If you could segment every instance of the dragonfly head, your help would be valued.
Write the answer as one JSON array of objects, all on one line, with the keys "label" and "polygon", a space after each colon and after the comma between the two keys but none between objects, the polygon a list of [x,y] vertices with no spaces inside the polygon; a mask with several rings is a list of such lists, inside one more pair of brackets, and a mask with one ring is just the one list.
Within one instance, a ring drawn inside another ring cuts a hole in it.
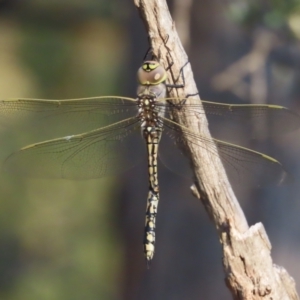
[{"label": "dragonfly head", "polygon": [[164,82],[167,78],[167,73],[163,66],[156,61],[148,60],[150,61],[145,61],[141,67],[139,69],[137,74],[138,80],[138,82],[142,85],[157,85]]}]

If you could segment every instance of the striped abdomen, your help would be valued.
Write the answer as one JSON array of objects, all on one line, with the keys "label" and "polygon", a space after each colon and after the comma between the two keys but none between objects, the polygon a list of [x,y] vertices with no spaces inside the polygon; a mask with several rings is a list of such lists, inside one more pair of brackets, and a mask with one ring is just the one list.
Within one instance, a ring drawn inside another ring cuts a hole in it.
[{"label": "striped abdomen", "polygon": [[147,263],[149,265],[154,256],[155,246],[155,234],[156,220],[157,210],[159,199],[159,189],[157,171],[157,162],[158,148],[158,144],[160,140],[162,132],[162,128],[150,127],[146,127],[143,131],[145,140],[146,138],[148,157],[148,162],[149,184],[149,189],[147,201],[146,214],[145,224],[144,247],[144,252]]}]

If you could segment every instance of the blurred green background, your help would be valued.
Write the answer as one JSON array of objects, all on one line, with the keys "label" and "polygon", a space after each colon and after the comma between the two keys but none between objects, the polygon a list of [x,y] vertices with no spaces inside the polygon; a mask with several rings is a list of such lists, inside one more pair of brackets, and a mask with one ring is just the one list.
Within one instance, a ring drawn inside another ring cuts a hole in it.
[{"label": "blurred green background", "polygon": [[[143,254],[142,243],[147,190],[146,161],[119,177],[81,181],[26,179],[1,171],[0,177],[0,299],[6,300],[143,299],[232,299],[225,286],[220,246],[217,235],[201,204],[190,195],[189,188],[191,182],[177,176],[164,168],[160,168],[161,201],[158,218],[157,249],[151,269],[146,270]],[[87,97],[103,95],[118,95],[135,96],[136,72],[148,47],[146,32],[132,1],[110,0],[63,1],[53,0],[1,0],[0,5],[0,99],[20,97],[58,99]],[[191,6],[181,7],[180,0],[168,2],[187,49],[202,99],[232,103],[269,103],[287,106],[300,113],[300,44],[300,0],[278,1],[229,0],[191,1]],[[272,244],[274,263],[284,266],[299,284],[300,278],[300,200],[300,159],[300,131],[260,142],[251,140],[249,132],[216,123],[211,129],[216,135],[269,154],[279,159],[295,177],[295,184],[282,187],[267,186],[259,189],[244,182],[233,184],[250,224],[264,222]],[[24,145],[54,137],[51,128],[10,127],[4,124],[0,128],[1,147],[0,156],[1,162],[11,153]]]},{"label": "blurred green background", "polygon": [[[3,171],[1,175],[0,283],[0,299],[117,299],[119,292],[116,286],[120,284],[120,280],[122,243],[118,239],[113,209],[117,205],[110,200],[116,193],[112,190],[115,184],[114,179],[93,180],[82,182],[43,180],[26,180],[7,175]],[[127,31],[122,28],[122,19],[118,13],[121,3],[107,1],[0,1],[0,99],[16,97],[47,98],[56,99],[85,97],[120,93],[119,82],[127,51]],[[5,127],[1,129],[2,138],[1,161],[10,152],[29,142],[42,140],[48,135],[44,131],[34,135],[29,130],[17,132]]]}]

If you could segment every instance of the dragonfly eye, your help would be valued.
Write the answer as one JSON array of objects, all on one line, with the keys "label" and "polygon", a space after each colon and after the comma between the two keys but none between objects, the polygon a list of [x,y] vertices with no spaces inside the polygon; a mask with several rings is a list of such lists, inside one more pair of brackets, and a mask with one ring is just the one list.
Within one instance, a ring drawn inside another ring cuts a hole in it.
[{"label": "dragonfly eye", "polygon": [[157,85],[165,81],[167,77],[167,75],[166,71],[158,62],[154,61],[145,61],[141,67],[139,69],[137,74],[138,78],[138,82],[142,85]]}]

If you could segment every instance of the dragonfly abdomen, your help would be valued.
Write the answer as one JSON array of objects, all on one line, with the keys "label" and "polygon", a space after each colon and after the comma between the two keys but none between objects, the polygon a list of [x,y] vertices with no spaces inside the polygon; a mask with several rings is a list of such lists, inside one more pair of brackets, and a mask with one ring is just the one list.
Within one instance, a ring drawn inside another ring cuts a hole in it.
[{"label": "dragonfly abdomen", "polygon": [[143,134],[147,144],[148,162],[149,186],[149,190],[148,194],[146,212],[145,223],[144,246],[144,252],[147,263],[149,265],[154,256],[155,248],[155,232],[156,222],[157,210],[159,199],[159,187],[158,180],[157,165],[158,147],[162,132],[162,127],[157,127],[148,126],[143,129]]},{"label": "dragonfly abdomen", "polygon": [[144,252],[147,263],[149,266],[153,258],[155,250],[155,236],[156,220],[157,210],[159,199],[159,193],[155,192],[150,189],[149,189],[146,212],[145,228],[144,241]]}]

